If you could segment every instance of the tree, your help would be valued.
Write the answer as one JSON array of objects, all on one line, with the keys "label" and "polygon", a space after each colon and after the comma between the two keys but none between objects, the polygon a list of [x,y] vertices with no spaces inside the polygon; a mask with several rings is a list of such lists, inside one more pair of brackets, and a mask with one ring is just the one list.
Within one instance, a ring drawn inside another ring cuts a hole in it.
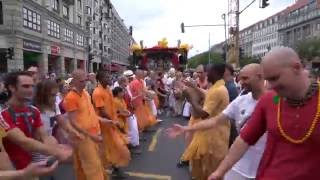
[{"label": "tree", "polygon": [[309,62],[313,60],[314,58],[319,57],[320,57],[320,39],[318,38],[313,38],[315,39],[311,39],[299,42],[295,48],[297,52],[302,59],[307,61]]},{"label": "tree", "polygon": [[245,65],[253,63],[260,63],[258,59],[257,59],[253,57],[245,56],[241,58],[239,64],[240,62],[240,67],[244,67]]},{"label": "tree", "polygon": [[[206,65],[209,63],[209,56],[208,51],[201,53],[196,55],[192,57],[188,60],[188,67],[191,68],[196,68],[197,66],[201,64]],[[214,52],[210,52],[210,62],[211,64],[215,64],[224,63],[224,61],[222,55],[222,54]]]}]

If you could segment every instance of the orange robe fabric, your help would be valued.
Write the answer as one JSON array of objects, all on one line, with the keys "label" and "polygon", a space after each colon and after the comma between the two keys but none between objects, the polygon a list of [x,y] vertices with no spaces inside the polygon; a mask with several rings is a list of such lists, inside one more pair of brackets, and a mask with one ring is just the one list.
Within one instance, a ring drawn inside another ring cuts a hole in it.
[{"label": "orange robe fabric", "polygon": [[[119,128],[113,124],[107,123],[101,123],[101,130],[103,138],[103,147],[105,159],[104,160],[106,166],[109,163],[117,167],[123,167],[128,165],[131,158],[130,152],[127,146],[128,140],[124,134],[120,132]],[[114,103],[114,99],[110,89],[108,88],[104,88],[100,85],[95,89],[92,96],[95,107],[99,108],[103,107],[105,111],[108,115],[113,121],[118,121],[118,120]]]},{"label": "orange robe fabric", "polygon": [[157,123],[156,119],[153,115],[151,109],[150,111],[149,106],[144,100],[144,94],[145,88],[144,84],[142,80],[134,79],[129,85],[129,89],[132,95],[132,102],[134,109],[134,114],[136,115],[137,119],[138,127],[139,131],[142,131],[149,127],[150,127]]},{"label": "orange robe fabric", "polygon": [[[116,97],[115,96],[114,101],[116,112],[125,110],[128,111],[128,110],[125,100],[122,98],[123,99]],[[118,114],[117,116],[119,121],[119,125],[122,130],[123,130],[126,135],[128,134],[128,132],[129,128],[128,123],[127,121],[128,117]]]},{"label": "orange robe fabric", "polygon": [[[101,160],[99,152],[99,148],[98,144],[88,137],[85,137],[85,139],[78,141],[74,147],[74,167],[77,180],[104,180],[108,177],[105,172]],[[77,92],[73,90],[68,93],[64,99],[63,103],[64,107],[67,112],[76,112],[76,124],[83,130],[87,132],[92,135],[100,135],[100,127],[98,117],[97,117],[92,104],[90,95],[84,90],[81,92]]]}]

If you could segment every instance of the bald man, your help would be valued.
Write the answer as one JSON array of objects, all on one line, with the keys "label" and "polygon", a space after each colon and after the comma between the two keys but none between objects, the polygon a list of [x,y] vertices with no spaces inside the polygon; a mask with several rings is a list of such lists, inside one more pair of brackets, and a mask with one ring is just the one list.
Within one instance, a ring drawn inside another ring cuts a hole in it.
[{"label": "bald man", "polygon": [[91,101],[91,97],[85,89],[86,84],[87,80],[87,75],[84,71],[79,69],[74,71],[72,75],[72,80],[73,88],[65,97],[63,103],[64,107],[68,114],[70,121],[75,128],[84,135],[84,138],[80,140],[75,144],[74,151],[74,163],[77,180],[103,180],[107,178],[105,173],[103,167],[99,153],[98,144],[102,142],[102,138],[100,136],[100,126],[99,122],[100,118],[96,115],[94,108]]},{"label": "bald man", "polygon": [[198,87],[202,89],[206,89],[208,88],[208,84],[207,77],[204,65],[200,64],[202,65],[198,65],[196,69],[196,73],[198,77],[196,80],[197,82]]},{"label": "bald man", "polygon": [[145,103],[144,99],[146,94],[146,89],[144,81],[144,73],[142,70],[138,69],[135,73],[135,78],[134,80],[130,82],[129,87],[130,92],[132,96],[132,104],[134,108],[134,113],[137,118],[138,126],[140,132],[144,131],[145,129],[150,127],[156,124],[156,119],[153,115],[151,111],[147,106]]},{"label": "bald man", "polygon": [[[251,93],[242,96],[238,96],[232,103],[227,106],[221,114],[211,119],[202,121],[194,125],[190,126],[181,126],[176,124],[171,128],[167,130],[168,135],[173,138],[183,133],[188,132],[192,132],[209,129],[215,127],[219,124],[226,121],[234,121],[238,132],[240,132],[240,129],[246,124],[247,120],[250,116],[254,109],[259,98],[265,91],[264,86],[264,81],[262,69],[259,64],[250,64],[241,69],[239,77],[243,87]],[[249,180],[255,178],[257,169],[264,149],[265,141],[265,137],[262,137],[256,145],[251,148],[242,158],[238,163],[233,166],[232,170],[230,170],[224,180]]]},{"label": "bald man", "polygon": [[320,129],[317,121],[319,118],[320,105],[319,98],[319,84],[310,80],[305,72],[300,60],[295,51],[289,48],[282,47],[273,50],[266,55],[262,60],[262,66],[265,78],[274,91],[266,92],[259,100],[251,117],[241,131],[240,135],[230,149],[229,153],[219,167],[209,178],[209,180],[219,179],[248,151],[249,147],[255,144],[261,136],[267,132],[267,140],[264,153],[259,166],[256,179],[298,180],[305,179],[320,179],[320,175],[318,166],[320,161],[320,138],[319,140]]}]

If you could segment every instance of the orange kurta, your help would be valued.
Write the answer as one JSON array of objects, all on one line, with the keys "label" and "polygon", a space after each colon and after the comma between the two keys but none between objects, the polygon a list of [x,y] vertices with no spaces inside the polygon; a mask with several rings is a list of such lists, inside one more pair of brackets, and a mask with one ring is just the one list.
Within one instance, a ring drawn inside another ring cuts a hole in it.
[{"label": "orange kurta", "polygon": [[[130,156],[130,152],[127,147],[128,141],[124,134],[121,133],[119,129],[115,125],[108,123],[101,123],[101,130],[103,137],[103,146],[105,158],[105,164],[110,163],[118,167],[127,166],[131,158]],[[96,108],[99,108],[103,107],[105,111],[108,115],[113,121],[118,121],[116,113],[116,109],[114,103],[114,99],[110,89],[108,88],[103,88],[100,84],[95,89],[93,93],[93,101]]]},{"label": "orange kurta", "polygon": [[[104,180],[105,176],[104,169],[100,157],[98,148],[98,144],[94,142],[91,138],[85,136],[85,139],[78,141],[74,147],[74,167],[77,180]],[[92,104],[90,96],[84,89],[81,93],[73,90],[68,93],[64,99],[63,103],[64,107],[67,112],[76,112],[76,125],[83,130],[92,135],[95,136],[100,134],[100,127],[98,117],[97,117]]]},{"label": "orange kurta", "polygon": [[153,115],[151,110],[149,109],[148,104],[146,104],[143,98],[144,98],[145,87],[143,82],[142,80],[134,79],[129,85],[129,89],[132,95],[132,102],[134,109],[134,113],[137,118],[138,127],[139,131],[141,131],[145,130],[145,128],[152,126],[155,124],[156,124],[156,119]]},{"label": "orange kurta", "polygon": [[[122,97],[122,99],[115,97],[114,100],[115,108],[118,113],[118,111],[122,111],[124,110],[128,111],[128,109],[125,101]],[[124,134],[128,134],[128,130],[129,128],[127,120],[128,117],[121,115],[117,115],[119,121],[119,125],[122,130],[126,133]]]}]

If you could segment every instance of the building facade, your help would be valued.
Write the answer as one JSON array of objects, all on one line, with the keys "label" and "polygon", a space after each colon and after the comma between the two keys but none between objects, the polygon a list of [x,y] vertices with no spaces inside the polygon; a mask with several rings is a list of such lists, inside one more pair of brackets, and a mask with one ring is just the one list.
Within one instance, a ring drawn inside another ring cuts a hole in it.
[{"label": "building facade", "polygon": [[[1,72],[13,71],[18,70],[23,70],[31,66],[39,66],[42,74],[55,73],[60,76],[70,73],[77,68],[87,69],[87,59],[88,55],[86,38],[88,35],[84,28],[83,13],[83,0],[5,0],[0,2],[1,6],[0,34],[0,49],[1,49],[0,64]],[[5,50],[13,46],[14,54],[13,59],[7,59]]]},{"label": "building facade", "polygon": [[[126,27],[109,0],[1,0],[0,5],[0,73],[26,69],[31,66],[38,66],[42,74],[55,73],[59,76],[63,76],[71,72],[75,69],[80,68],[90,72],[95,72],[100,68],[113,62],[128,65],[129,45],[132,39]],[[14,55],[11,60],[6,56],[8,48],[13,48]]]},{"label": "building facade", "polygon": [[280,46],[278,29],[279,27],[279,13],[278,13],[264,20],[254,24],[253,26],[252,39],[252,57],[260,58],[264,56],[267,52],[271,50],[272,48]]},{"label": "building facade", "polygon": [[130,46],[132,42],[132,38],[130,34],[129,30],[124,23],[124,20],[120,17],[118,13],[114,7],[112,7],[111,28],[111,59],[112,63],[114,63],[127,66],[129,65],[128,57],[130,56]]},{"label": "building facade", "polygon": [[239,36],[239,44],[241,49],[242,49],[244,57],[245,56],[250,57],[252,56],[252,52],[253,38],[252,39],[253,31],[253,27],[255,26],[250,26],[240,31]]},{"label": "building facade", "polygon": [[318,38],[320,35],[320,14],[319,1],[315,0],[298,0],[295,4],[289,7],[282,12],[281,17],[279,31],[280,37],[280,41],[281,45],[290,47],[295,48],[299,42],[304,41],[308,39]]}]

